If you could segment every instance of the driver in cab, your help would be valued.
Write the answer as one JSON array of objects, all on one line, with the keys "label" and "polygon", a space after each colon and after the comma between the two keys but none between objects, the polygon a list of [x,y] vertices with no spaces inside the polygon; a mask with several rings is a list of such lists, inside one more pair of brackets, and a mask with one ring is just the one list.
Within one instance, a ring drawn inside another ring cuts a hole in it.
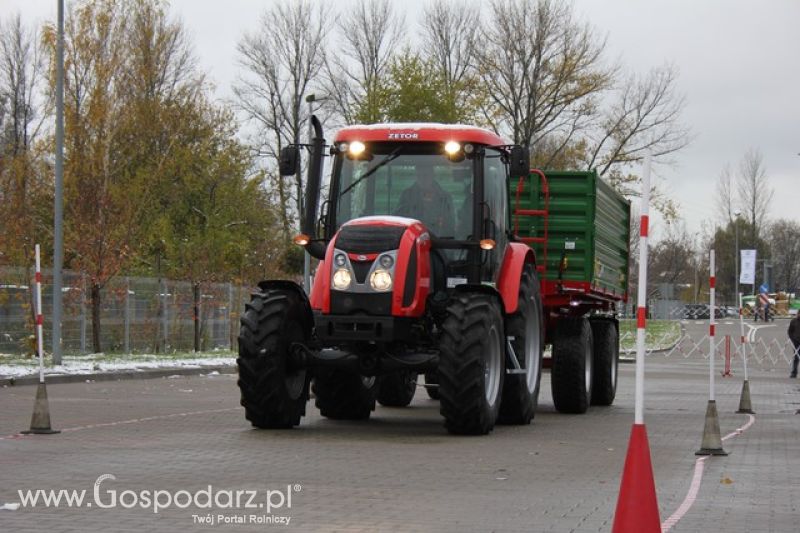
[{"label": "driver in cab", "polygon": [[452,198],[437,182],[434,177],[434,166],[429,162],[422,162],[416,165],[416,179],[415,183],[403,191],[400,198],[398,207],[395,214],[420,220],[437,237],[454,237],[455,219]]}]

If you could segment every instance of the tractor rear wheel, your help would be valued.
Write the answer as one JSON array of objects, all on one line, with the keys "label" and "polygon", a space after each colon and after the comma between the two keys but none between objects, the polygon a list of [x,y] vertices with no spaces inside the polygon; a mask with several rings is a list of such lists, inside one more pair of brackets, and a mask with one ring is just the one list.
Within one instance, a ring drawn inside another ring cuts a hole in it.
[{"label": "tractor rear wheel", "polygon": [[443,322],[440,343],[440,361],[438,370],[440,403],[440,411],[445,419],[445,426],[449,432],[457,434],[485,434],[492,430],[497,420],[501,399],[505,369],[505,340],[499,304],[495,298],[487,294],[462,292],[454,295],[447,307],[447,316]]},{"label": "tractor rear wheel", "polygon": [[416,391],[418,373],[411,371],[400,371],[381,377],[377,395],[377,400],[381,405],[389,407],[406,407],[411,403]]},{"label": "tractor rear wheel", "polygon": [[368,419],[376,404],[377,381],[376,377],[368,377],[353,373],[334,369],[327,369],[316,372],[312,386],[315,397],[315,405],[319,408],[321,415],[331,419],[342,420],[361,420]]},{"label": "tractor rear wheel", "polygon": [[553,344],[552,365],[551,374],[553,399],[556,410],[563,413],[581,414],[586,412],[591,402],[593,377],[593,348],[592,331],[588,319],[584,318],[563,317],[558,320]]},{"label": "tractor rear wheel", "polygon": [[290,428],[299,424],[301,418],[305,413],[305,408],[308,398],[309,378],[305,369],[292,368],[290,354],[293,343],[305,343],[310,337],[310,312],[298,293],[288,290],[268,290],[254,293],[241,318],[241,326],[239,338],[239,354],[237,361],[241,398],[240,403],[245,409],[245,417],[257,428]]},{"label": "tractor rear wheel", "polygon": [[612,318],[599,317],[590,320],[592,332],[594,357],[592,395],[591,401],[593,405],[607,406],[612,404],[615,398],[617,383],[619,356],[619,337],[618,322]]},{"label": "tractor rear wheel", "polygon": [[526,374],[506,374],[498,422],[505,424],[528,424],[533,419],[538,402],[544,343],[542,306],[541,302],[539,282],[533,267],[525,267],[520,285],[518,311],[506,319],[506,335],[515,339],[511,343],[520,366],[528,371]]},{"label": "tractor rear wheel", "polygon": [[426,391],[430,399],[436,400],[440,400],[439,387],[439,380],[438,375],[435,371],[426,373],[424,378]]}]

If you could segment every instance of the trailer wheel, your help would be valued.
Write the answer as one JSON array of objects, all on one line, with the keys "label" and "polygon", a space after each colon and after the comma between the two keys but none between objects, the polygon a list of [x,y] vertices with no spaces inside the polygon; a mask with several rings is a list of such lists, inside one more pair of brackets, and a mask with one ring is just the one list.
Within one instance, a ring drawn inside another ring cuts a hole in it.
[{"label": "trailer wheel", "polygon": [[527,374],[506,374],[498,422],[505,424],[528,424],[534,418],[538,400],[544,343],[542,307],[538,277],[532,267],[526,267],[523,273],[519,291],[519,306],[517,312],[506,319],[506,335],[514,338],[512,345],[521,367],[529,370]]},{"label": "trailer wheel", "polygon": [[552,367],[551,372],[553,401],[557,411],[564,413],[582,414],[586,412],[591,402],[592,395],[593,353],[592,329],[587,318],[564,317],[559,319],[557,324],[553,346]]},{"label": "trailer wheel", "polygon": [[377,379],[335,369],[319,370],[315,375],[312,387],[315,397],[315,405],[319,408],[321,415],[331,419],[342,420],[361,420],[368,419],[376,404]]},{"label": "trailer wheel", "polygon": [[418,373],[411,371],[400,371],[382,377],[379,383],[377,395],[377,400],[381,405],[389,407],[406,407],[411,403],[416,391]]},{"label": "trailer wheel", "polygon": [[435,400],[440,400],[439,387],[439,383],[438,374],[435,372],[429,372],[425,374],[424,380],[425,384],[425,389],[429,398]]},{"label": "trailer wheel", "polygon": [[496,422],[500,405],[505,369],[504,331],[498,303],[492,296],[481,293],[455,293],[447,308],[447,316],[443,323],[440,344],[439,382],[440,412],[445,417],[445,426],[449,432],[456,434],[485,434],[492,430]]},{"label": "trailer wheel", "polygon": [[293,343],[302,343],[310,339],[310,319],[307,308],[299,295],[293,291],[270,290],[254,293],[241,318],[241,327],[238,339],[239,353],[237,360],[241,398],[240,403],[245,409],[245,417],[257,428],[290,428],[299,424],[301,418],[305,413],[305,408],[308,398],[309,378],[305,369],[292,368],[289,355]]},{"label": "trailer wheel", "polygon": [[616,393],[619,357],[619,333],[617,320],[610,318],[595,318],[590,321],[592,331],[594,358],[592,394],[591,401],[593,405],[607,406],[612,404]]}]

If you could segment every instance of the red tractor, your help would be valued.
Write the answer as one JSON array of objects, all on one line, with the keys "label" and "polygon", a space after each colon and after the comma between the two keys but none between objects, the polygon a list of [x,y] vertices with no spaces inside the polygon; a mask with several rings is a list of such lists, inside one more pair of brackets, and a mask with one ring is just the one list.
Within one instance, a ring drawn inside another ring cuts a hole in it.
[{"label": "red tractor", "polygon": [[[288,428],[300,424],[312,388],[321,415],[334,419],[367,419],[377,404],[400,407],[410,404],[422,373],[430,396],[439,399],[447,431],[459,434],[487,434],[497,423],[528,424],[536,412],[545,341],[545,323],[536,252],[513,232],[508,186],[530,175],[527,148],[509,145],[492,132],[477,127],[434,124],[395,124],[346,127],[338,132],[332,145],[326,146],[320,123],[313,117],[314,130],[302,233],[294,240],[319,261],[310,296],[294,281],[261,281],[242,315],[238,363],[241,400],[247,419],[257,428]],[[583,396],[577,404],[563,404],[563,411],[585,412],[593,380],[591,345],[587,361],[580,336],[588,334],[579,323],[568,331],[580,345],[565,355],[564,397]],[[296,173],[300,147],[290,146],[281,152],[281,174]],[[332,160],[330,186],[320,211],[319,206],[322,164],[328,150]]]}]

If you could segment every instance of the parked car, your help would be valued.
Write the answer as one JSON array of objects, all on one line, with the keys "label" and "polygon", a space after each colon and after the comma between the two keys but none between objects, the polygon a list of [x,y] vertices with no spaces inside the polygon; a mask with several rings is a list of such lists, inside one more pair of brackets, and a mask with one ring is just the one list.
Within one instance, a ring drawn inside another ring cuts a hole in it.
[{"label": "parked car", "polygon": [[[696,319],[698,320],[710,318],[710,306],[707,304],[686,304],[683,309],[682,318],[685,319]],[[724,311],[719,307],[715,307],[715,318],[723,318],[725,315]]]}]

